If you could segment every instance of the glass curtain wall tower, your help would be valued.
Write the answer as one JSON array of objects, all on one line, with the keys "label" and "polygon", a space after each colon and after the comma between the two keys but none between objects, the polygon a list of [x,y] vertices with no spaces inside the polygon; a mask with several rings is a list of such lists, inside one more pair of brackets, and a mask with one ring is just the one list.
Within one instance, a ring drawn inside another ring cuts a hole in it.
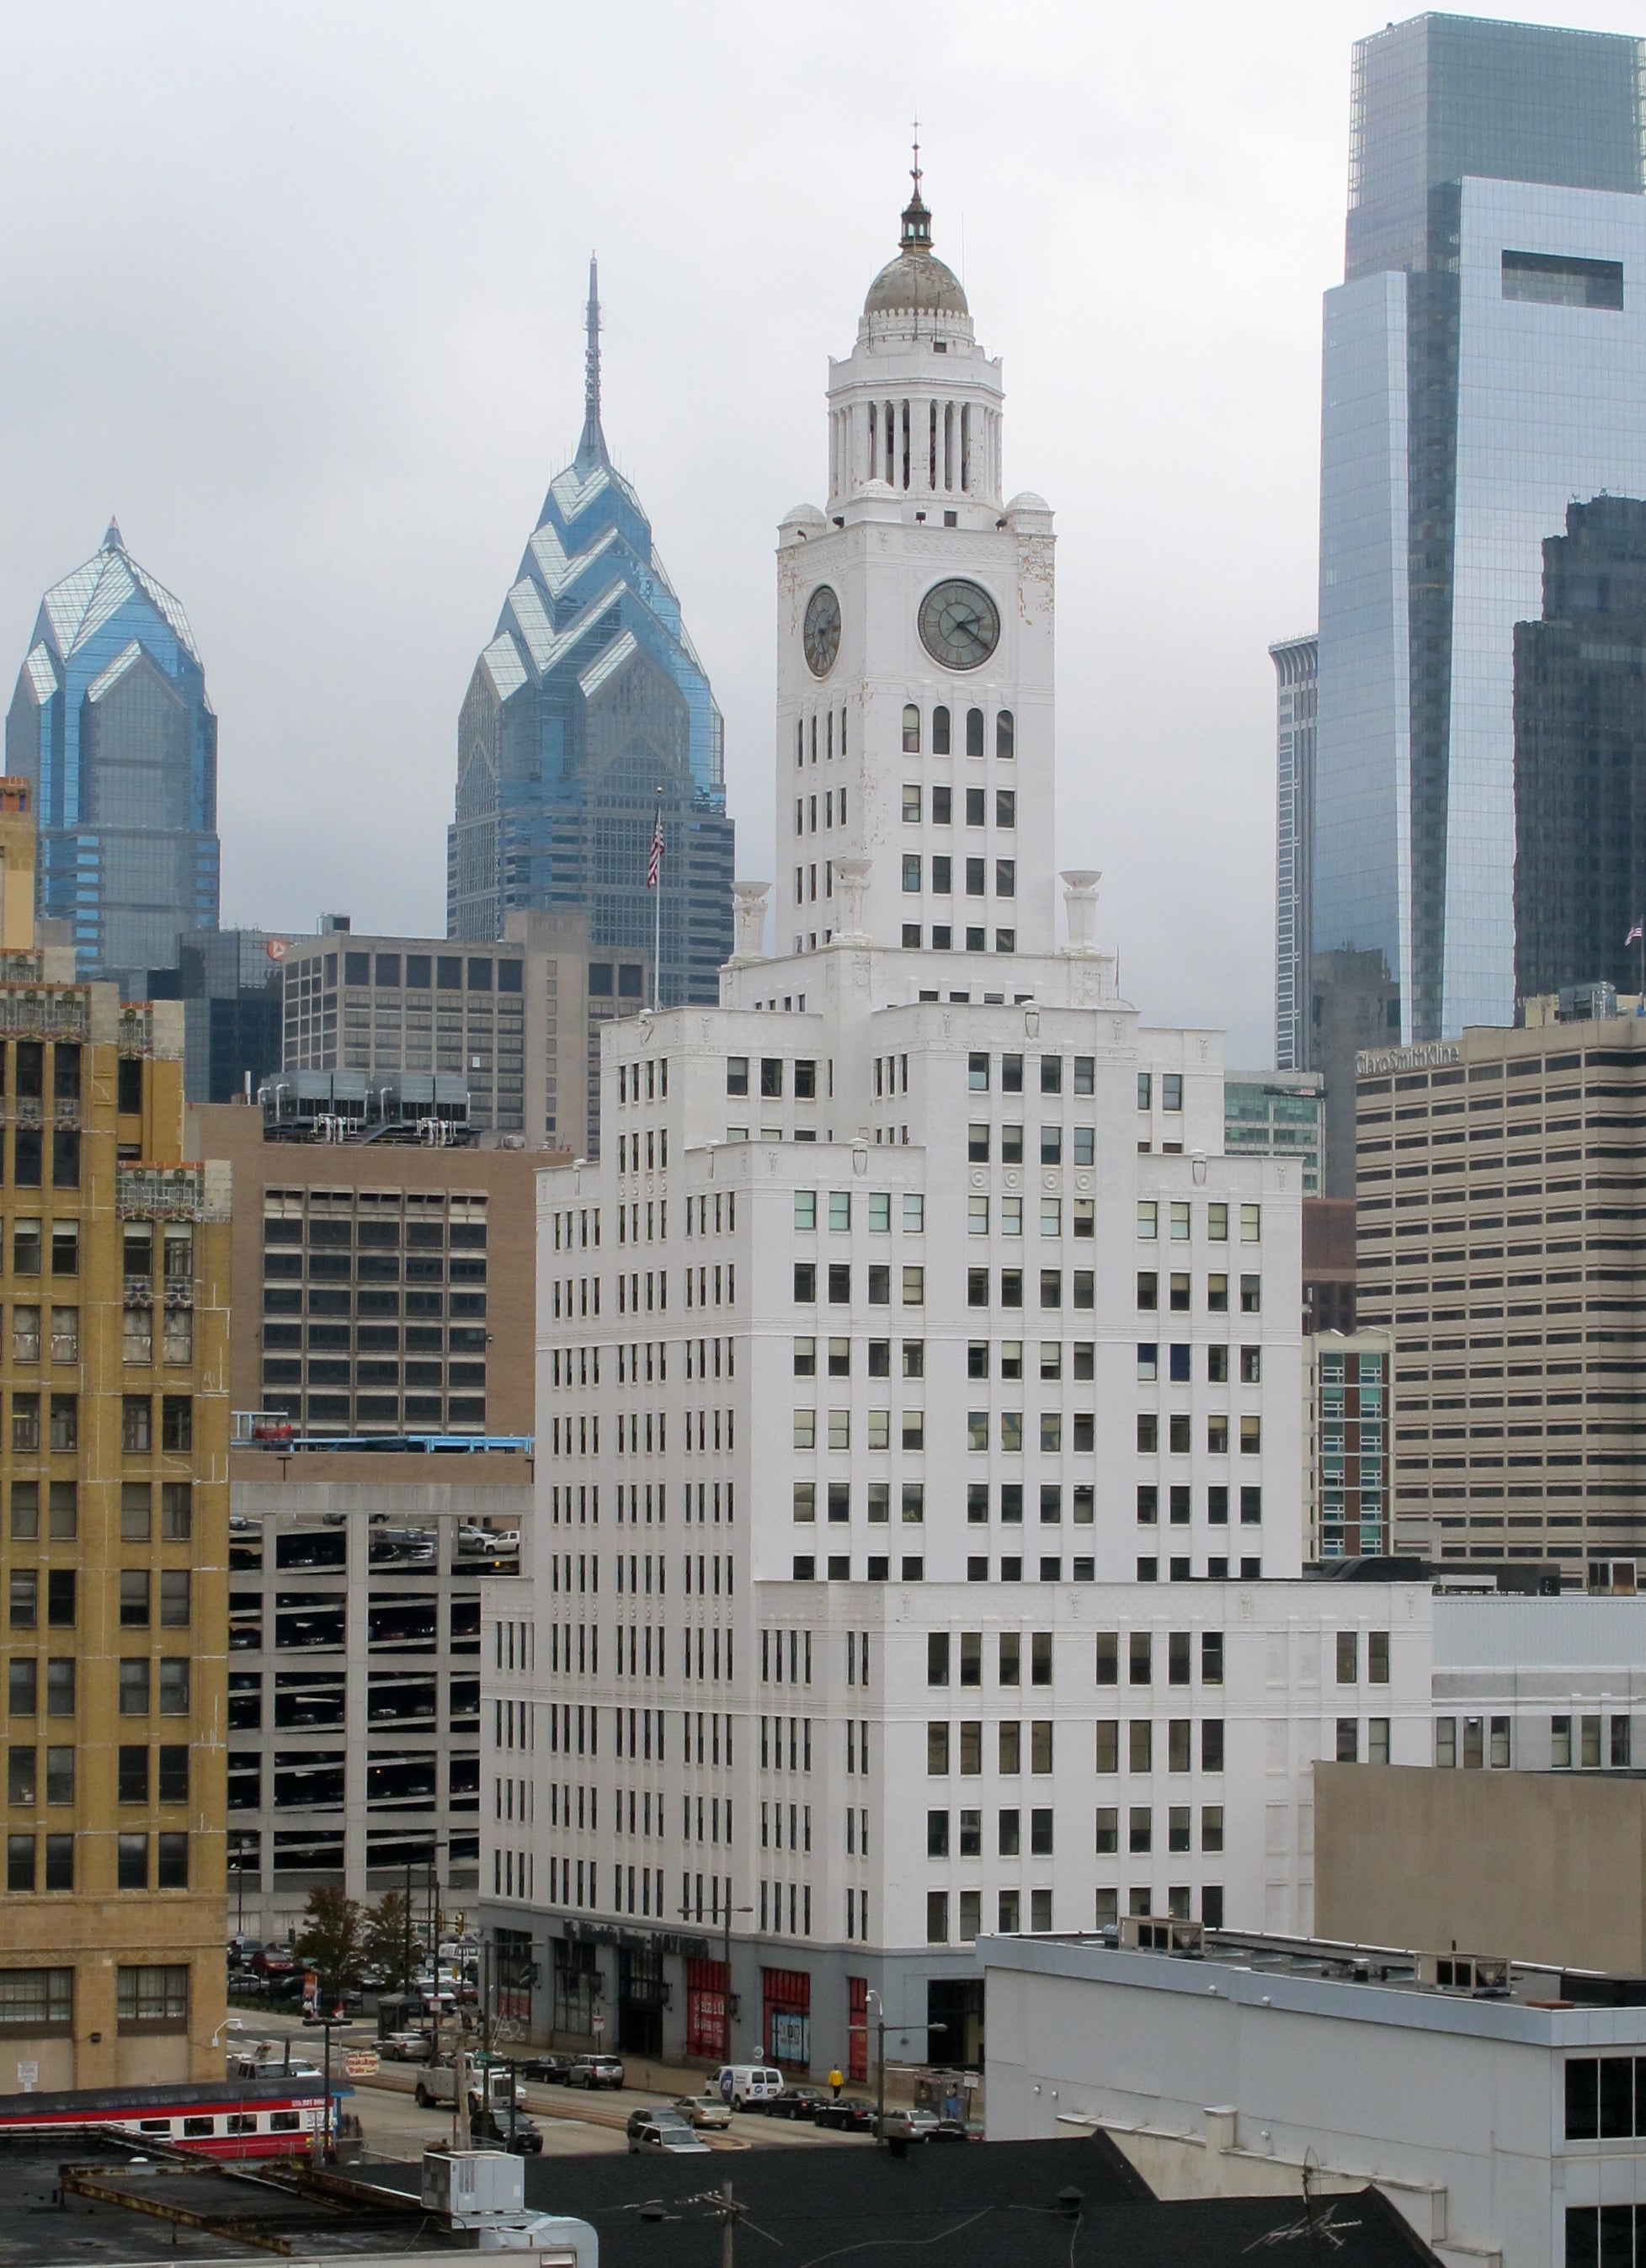
[{"label": "glass curtain wall tower", "polygon": [[602,426],[598,278],[590,261],[584,431],[573,463],[553,479],[493,637],[478,659],[460,716],[455,821],[448,831],[447,929],[454,939],[501,939],[511,910],[577,906],[588,911],[591,951],[653,947],[653,895],[646,887],[648,853],[660,809],[663,826],[659,994],[662,1006],[716,1000],[719,968],[732,952],[733,824],[726,814],[721,718],[634,489],[611,464]]},{"label": "glass curtain wall tower", "polygon": [[219,848],[217,830],[217,727],[197,649],[181,602],[128,555],[117,522],[112,520],[96,556],[46,593],[6,721],[7,771],[34,784],[39,817],[39,912],[70,924],[82,975],[116,979],[135,997],[146,997],[147,970],[174,963],[180,933],[217,928],[219,905]]},{"label": "glass curtain wall tower", "polygon": [[1642,195],[1641,42],[1627,37],[1427,14],[1362,40],[1355,48],[1345,284],[1326,294],[1325,319],[1314,951],[1380,953],[1399,990],[1403,1038],[1421,1042],[1512,1018],[1514,1000],[1513,625],[1537,614],[1544,538],[1561,531],[1568,503],[1601,491],[1646,494],[1646,201]]},{"label": "glass curtain wall tower", "polygon": [[1314,1068],[1310,1043],[1310,1005],[1318,641],[1310,636],[1275,643],[1268,648],[1277,675],[1277,800],[1275,1065],[1283,1071]]}]

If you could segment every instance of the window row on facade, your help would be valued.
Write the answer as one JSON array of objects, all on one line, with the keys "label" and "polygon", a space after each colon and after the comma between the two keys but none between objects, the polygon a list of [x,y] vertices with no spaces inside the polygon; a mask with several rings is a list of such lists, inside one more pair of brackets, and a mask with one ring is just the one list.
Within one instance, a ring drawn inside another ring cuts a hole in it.
[{"label": "window row on facade", "polygon": [[[121,1830],[115,1833],[115,1889],[120,1891],[186,1890],[189,1888],[189,1835],[185,1831],[149,1832]],[[15,1894],[86,1891],[91,1886],[77,1879],[77,1845],[88,1839],[70,1832],[37,1836],[30,1831],[7,1834],[7,1890]]]},{"label": "window row on facade", "polygon": [[[982,708],[971,707],[963,712],[961,750],[956,750],[954,721],[950,707],[939,703],[931,709],[929,719],[930,754],[948,756],[960,752],[969,758],[985,757],[988,735],[985,712]],[[993,753],[1000,761],[1013,761],[1015,754],[1015,717],[1011,710],[1000,710],[994,715]],[[911,703],[904,706],[901,728],[902,753],[916,755],[922,753],[923,720],[920,704]]]}]

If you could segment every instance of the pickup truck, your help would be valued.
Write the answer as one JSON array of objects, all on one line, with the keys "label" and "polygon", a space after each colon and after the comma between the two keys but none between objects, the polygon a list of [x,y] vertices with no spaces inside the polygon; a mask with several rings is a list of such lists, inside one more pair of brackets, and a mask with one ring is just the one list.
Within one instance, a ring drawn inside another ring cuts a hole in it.
[{"label": "pickup truck", "polygon": [[[471,2114],[485,2106],[496,2114],[506,2114],[512,2098],[518,2109],[524,2109],[524,2088],[505,2066],[481,2066],[470,2062],[469,2068],[469,2103]],[[454,2063],[448,2055],[420,2073],[415,2090],[417,2102],[422,2108],[454,2103],[456,2078]]]}]

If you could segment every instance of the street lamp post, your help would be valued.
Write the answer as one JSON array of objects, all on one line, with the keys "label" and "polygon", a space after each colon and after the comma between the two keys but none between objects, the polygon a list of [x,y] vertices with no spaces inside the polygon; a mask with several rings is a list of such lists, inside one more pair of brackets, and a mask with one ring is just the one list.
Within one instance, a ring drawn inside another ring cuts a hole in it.
[{"label": "street lamp post", "polygon": [[[866,1992],[866,2001],[874,2001],[876,2018],[876,2112],[875,2134],[876,2148],[884,2146],[885,2085],[885,2043],[886,2024],[882,1995],[872,1986]],[[905,2036],[918,2031],[927,2036],[948,2031],[947,2024],[940,2021],[899,2026],[899,2036]],[[863,2026],[850,2026],[848,2030],[867,2032],[868,2028],[866,2022]]]}]

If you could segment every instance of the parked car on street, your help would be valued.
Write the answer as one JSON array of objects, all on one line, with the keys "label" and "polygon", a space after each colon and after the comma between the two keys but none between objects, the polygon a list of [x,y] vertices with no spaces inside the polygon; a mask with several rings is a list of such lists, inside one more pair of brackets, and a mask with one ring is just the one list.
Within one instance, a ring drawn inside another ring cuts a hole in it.
[{"label": "parked car on street", "polygon": [[512,2120],[506,2110],[500,2116],[483,2111],[470,2117],[469,2130],[471,2145],[527,2155],[541,2154],[544,2143],[541,2130],[530,2117],[517,2109]]},{"label": "parked car on street", "polygon": [[805,2085],[784,2087],[779,2094],[761,2105],[769,2116],[794,2121],[814,2121],[818,2110],[833,2099],[825,2089]]},{"label": "parked car on street", "polygon": [[732,2116],[730,2105],[712,2097],[684,2096],[676,2099],[672,2107],[692,2127],[700,2131],[722,2131],[729,2128]]},{"label": "parked car on street", "polygon": [[590,2089],[601,2088],[621,2088],[624,2083],[624,2067],[620,2058],[613,2054],[602,2052],[579,2056],[572,2063],[567,2084]]},{"label": "parked car on street", "polygon": [[572,2066],[572,2058],[550,2052],[543,2052],[521,2060],[516,2066],[520,2073],[528,2081],[549,2085],[565,2085],[568,2083]]},{"label": "parked car on street", "polygon": [[857,2133],[872,2134],[875,2129],[875,2112],[872,2105],[857,2098],[843,2097],[822,2102],[814,2113],[815,2122],[819,2127]]},{"label": "parked car on street", "polygon": [[684,2120],[666,2110],[657,2110],[634,2114],[628,2123],[628,2145],[631,2154],[654,2150],[674,2154],[709,2154],[709,2146]]},{"label": "parked car on street", "polygon": [[935,2114],[928,2110],[900,2107],[886,2110],[880,2124],[882,2139],[924,2143],[936,2132],[940,2123]]},{"label": "parked car on street", "polygon": [[407,2029],[391,2033],[379,2043],[380,2056],[386,2060],[424,2063],[431,2059],[432,2036],[426,2030]]},{"label": "parked car on street", "polygon": [[736,2111],[748,2108],[762,2108],[782,2091],[785,2082],[781,2071],[764,2066],[726,2066],[705,2083],[705,2095],[716,2094]]}]

